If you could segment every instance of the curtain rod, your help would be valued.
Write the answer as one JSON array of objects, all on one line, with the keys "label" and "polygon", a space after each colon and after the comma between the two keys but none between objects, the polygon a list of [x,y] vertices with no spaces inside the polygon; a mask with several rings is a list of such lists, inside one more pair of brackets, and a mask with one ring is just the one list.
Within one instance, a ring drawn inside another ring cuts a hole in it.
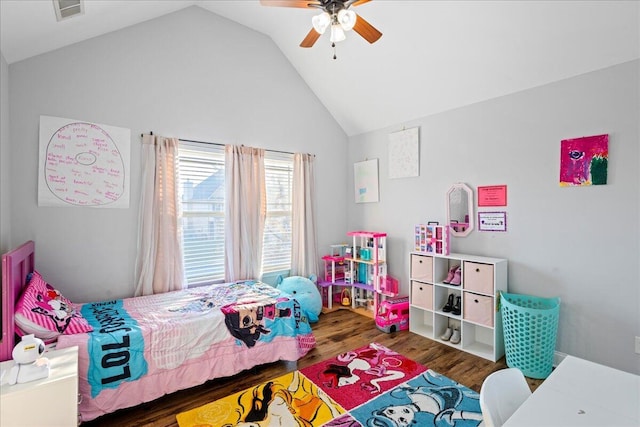
[{"label": "curtain rod", "polygon": [[[179,141],[186,142],[198,143],[214,145],[220,146],[224,146],[227,144],[213,142],[205,141],[192,140],[186,139],[178,138]],[[294,153],[286,151],[275,150],[271,149],[265,149],[265,151],[273,152],[276,153],[293,155]],[[148,134],[153,135],[152,131]],[[309,154],[311,155],[315,157],[315,154]],[[141,134],[141,137],[145,135]]]},{"label": "curtain rod", "polygon": [[[220,146],[224,146],[227,144],[213,142],[203,141],[193,140],[183,139],[179,138],[179,141],[186,142],[200,143]],[[271,149],[265,149],[265,151],[273,152],[276,153],[293,155],[294,153],[286,151],[275,150]]]}]

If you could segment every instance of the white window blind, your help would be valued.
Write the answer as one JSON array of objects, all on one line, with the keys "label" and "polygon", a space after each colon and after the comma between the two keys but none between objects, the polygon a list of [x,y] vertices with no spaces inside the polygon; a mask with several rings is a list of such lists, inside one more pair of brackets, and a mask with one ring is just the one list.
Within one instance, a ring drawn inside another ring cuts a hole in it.
[{"label": "white window blind", "polygon": [[224,235],[225,219],[224,215],[225,189],[224,152],[223,147],[214,145],[185,143],[181,141],[179,149],[179,170],[182,211],[182,229],[184,270],[189,285],[210,283],[224,279]]},{"label": "white window blind", "polygon": [[265,273],[291,269],[291,248],[292,196],[293,161],[292,156],[267,152],[265,156],[265,175],[267,199],[267,205],[263,243],[262,273]]},{"label": "white window blind", "polygon": [[[183,253],[185,274],[189,285],[205,284],[224,280],[225,192],[224,147],[219,145],[181,141],[178,155],[182,220]],[[293,155],[267,152],[265,156],[265,181],[267,196],[267,208],[263,241],[263,273],[286,270],[290,270],[291,260],[291,234]]]}]

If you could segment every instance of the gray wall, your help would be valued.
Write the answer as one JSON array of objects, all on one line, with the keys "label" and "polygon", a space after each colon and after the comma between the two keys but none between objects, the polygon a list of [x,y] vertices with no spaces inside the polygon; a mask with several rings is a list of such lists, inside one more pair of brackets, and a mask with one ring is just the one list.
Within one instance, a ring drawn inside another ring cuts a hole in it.
[{"label": "gray wall", "polygon": [[[408,293],[409,253],[412,249],[414,224],[432,220],[444,221],[446,215],[445,194],[452,183],[465,182],[475,190],[477,186],[506,184],[508,188],[508,207],[482,210],[507,210],[508,233],[473,232],[468,238],[452,238],[453,252],[500,257],[509,259],[509,288],[511,292],[547,297],[558,296],[562,299],[557,350],[640,374],[640,355],[634,354],[634,336],[640,335],[640,261],[639,122],[640,112],[639,61],[634,61],[559,82],[350,138],[349,163],[375,158],[380,159],[380,203],[355,204],[349,195],[348,224],[349,229],[369,229],[389,233],[389,273],[400,279],[403,292]],[[582,188],[559,187],[559,152],[562,139],[604,133],[610,134],[608,185]],[[388,180],[387,147],[389,133],[403,128],[420,127],[420,177]],[[354,181],[350,173],[350,189]]]},{"label": "gray wall", "polygon": [[[240,144],[293,152],[308,152],[316,154],[318,206],[323,208],[318,227],[320,248],[342,239],[346,231],[346,215],[343,207],[346,199],[347,139],[346,135],[271,40],[263,35],[197,7],[192,7],[163,17],[10,65],[10,116],[12,183],[10,194],[2,193],[2,206],[10,204],[13,247],[31,238],[36,241],[36,265],[46,278],[72,300],[79,302],[131,296],[133,291],[140,189],[140,133],[145,132],[188,139]],[[88,121],[131,129],[131,200],[129,209],[58,208],[37,206],[38,127],[40,114]]]},{"label": "gray wall", "polygon": [[9,76],[8,65],[3,55],[0,53],[0,202],[0,253],[3,253],[10,249],[10,238],[9,209],[10,203],[8,202],[10,185],[9,184],[9,170],[10,164],[9,141]]}]

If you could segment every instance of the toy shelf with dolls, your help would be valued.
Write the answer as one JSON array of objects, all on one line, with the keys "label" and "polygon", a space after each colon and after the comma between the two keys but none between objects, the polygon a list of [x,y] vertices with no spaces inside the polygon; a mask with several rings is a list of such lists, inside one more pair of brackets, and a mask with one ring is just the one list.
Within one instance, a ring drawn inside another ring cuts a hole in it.
[{"label": "toy shelf with dolls", "polygon": [[362,231],[353,231],[346,234],[352,238],[352,244],[331,245],[331,253],[322,257],[324,264],[324,280],[320,280],[318,284],[323,303],[323,312],[328,312],[340,309],[348,309],[373,318],[377,312],[380,297],[392,297],[397,295],[398,289],[398,281],[392,277],[387,275],[386,256],[386,233]]}]

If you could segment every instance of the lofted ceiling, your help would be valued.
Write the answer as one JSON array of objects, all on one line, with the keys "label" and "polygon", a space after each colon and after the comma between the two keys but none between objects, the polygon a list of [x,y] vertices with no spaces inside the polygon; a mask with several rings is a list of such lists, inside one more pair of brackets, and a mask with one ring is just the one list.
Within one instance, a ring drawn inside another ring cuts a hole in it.
[{"label": "lofted ceiling", "polygon": [[374,0],[353,9],[384,34],[379,41],[371,45],[354,32],[347,33],[347,39],[337,44],[336,61],[326,33],[319,39],[313,48],[303,49],[298,46],[311,27],[310,20],[317,10],[260,6],[259,0],[85,0],[85,14],[57,23],[51,0],[0,0],[0,49],[8,64],[188,7],[195,5],[234,21],[270,37],[349,136],[403,123],[415,119],[640,58],[640,1],[553,1],[430,1]]}]

